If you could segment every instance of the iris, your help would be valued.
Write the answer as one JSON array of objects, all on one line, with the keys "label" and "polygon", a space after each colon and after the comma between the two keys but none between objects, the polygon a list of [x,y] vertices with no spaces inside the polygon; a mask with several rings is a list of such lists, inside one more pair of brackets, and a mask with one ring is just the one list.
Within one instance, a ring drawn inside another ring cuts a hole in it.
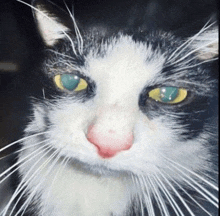
[{"label": "iris", "polygon": [[172,101],[177,97],[178,93],[178,88],[174,87],[164,87],[160,88],[160,93],[161,101],[166,103]]},{"label": "iris", "polygon": [[69,74],[64,74],[62,75],[61,76],[61,81],[64,88],[66,88],[66,89],[71,91],[75,89],[78,85],[80,81],[80,79],[77,75]]}]

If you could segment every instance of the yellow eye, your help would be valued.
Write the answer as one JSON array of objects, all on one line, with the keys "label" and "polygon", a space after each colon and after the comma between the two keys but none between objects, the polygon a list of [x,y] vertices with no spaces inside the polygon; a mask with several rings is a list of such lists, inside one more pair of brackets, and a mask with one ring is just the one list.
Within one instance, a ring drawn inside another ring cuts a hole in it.
[{"label": "yellow eye", "polygon": [[164,103],[172,104],[176,104],[183,101],[187,96],[187,90],[183,88],[180,88],[168,86],[167,87],[163,87],[154,89],[149,92],[149,97],[157,101]]},{"label": "yellow eye", "polygon": [[57,87],[63,90],[68,89],[66,90],[73,91],[79,91],[83,90],[87,88],[88,84],[85,80],[76,75],[72,74],[64,74],[60,75],[56,75],[54,78],[54,81]]}]

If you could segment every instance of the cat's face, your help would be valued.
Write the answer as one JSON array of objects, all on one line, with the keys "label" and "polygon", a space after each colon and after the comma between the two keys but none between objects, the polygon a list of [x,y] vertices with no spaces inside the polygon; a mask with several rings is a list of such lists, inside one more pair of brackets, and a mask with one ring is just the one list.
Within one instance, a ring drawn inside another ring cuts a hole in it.
[{"label": "cat's face", "polygon": [[[54,151],[58,151],[62,158],[68,157],[70,162],[77,162],[86,173],[108,175],[119,175],[125,173],[149,178],[154,182],[156,177],[165,182],[171,180],[186,183],[185,171],[188,175],[210,171],[212,157],[209,143],[213,136],[210,130],[210,103],[216,95],[215,82],[211,77],[209,67],[205,63],[213,60],[216,54],[217,30],[214,26],[205,27],[194,37],[182,40],[164,32],[137,32],[128,34],[124,31],[110,34],[107,29],[97,28],[83,29],[81,34],[74,23],[73,32],[65,25],[58,21],[42,6],[36,5],[35,15],[39,30],[47,48],[46,57],[40,79],[48,80],[42,84],[44,97],[34,102],[32,120],[26,129],[27,134],[46,132],[42,137],[32,139],[36,143],[45,139]],[[28,146],[33,144],[28,140],[23,143]]]},{"label": "cat's face", "polygon": [[[192,166],[195,170],[200,168],[201,164],[205,165],[205,161],[199,157],[195,159],[192,155],[207,155],[207,150],[203,149],[202,135],[206,137],[209,135],[205,129],[200,133],[193,135],[189,138],[185,134],[190,131],[196,117],[189,113],[191,109],[189,104],[192,100],[204,102],[208,96],[199,96],[204,92],[191,92],[195,86],[191,78],[182,79],[189,74],[189,70],[182,70],[178,73],[179,79],[176,81],[177,73],[173,72],[168,78],[163,70],[167,61],[166,53],[162,53],[159,49],[155,50],[145,43],[135,43],[131,37],[121,35],[118,39],[110,38],[107,44],[100,45],[100,53],[93,49],[89,50],[82,66],[75,66],[71,59],[65,59],[58,54],[46,68],[45,73],[51,73],[51,78],[61,75],[61,79],[53,83],[55,88],[60,92],[59,98],[49,101],[37,108],[41,103],[35,108],[36,120],[32,123],[37,130],[47,130],[49,139],[54,148],[58,148],[63,156],[75,158],[92,166],[103,165],[103,169],[122,170],[138,173],[155,173],[159,168],[170,170],[167,166],[165,157],[187,166]],[[151,90],[168,86],[184,89],[189,93],[181,102],[172,104],[167,102],[159,102],[147,96]],[[66,89],[65,76],[69,80],[68,76],[75,75],[86,81],[88,85],[86,89],[78,91]],[[60,81],[65,89],[60,89],[57,85]],[[205,86],[205,91],[209,92],[210,86]]]},{"label": "cat's face", "polygon": [[[209,149],[205,147],[210,135],[208,128],[208,102],[211,98],[213,83],[196,50],[196,40],[192,38],[185,44],[177,38],[165,33],[159,33],[128,35],[122,32],[107,38],[95,28],[71,38],[68,34],[68,28],[62,24],[57,23],[52,17],[45,17],[42,13],[48,14],[40,7],[43,11],[36,13],[37,22],[42,35],[48,46],[54,46],[54,50],[48,51],[48,58],[45,62],[44,69],[44,75],[51,80],[44,89],[51,88],[56,92],[53,99],[40,101],[34,108],[34,119],[26,131],[48,131],[46,136],[53,147],[60,150],[60,154],[90,165],[92,170],[98,166],[102,173],[106,169],[121,171],[127,171],[136,174],[148,173],[148,175],[157,173],[161,169],[172,174],[174,170],[169,166],[171,160],[195,171],[208,167],[207,158]],[[203,30],[199,35],[203,40],[211,34],[216,34],[214,30],[207,31]],[[177,49],[182,45],[185,50]]]}]

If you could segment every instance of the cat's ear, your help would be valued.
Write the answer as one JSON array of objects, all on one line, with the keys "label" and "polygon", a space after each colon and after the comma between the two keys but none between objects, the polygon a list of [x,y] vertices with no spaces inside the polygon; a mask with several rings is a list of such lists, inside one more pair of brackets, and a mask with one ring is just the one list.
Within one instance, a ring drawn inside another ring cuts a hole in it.
[{"label": "cat's ear", "polygon": [[32,2],[33,8],[33,12],[38,29],[40,34],[44,41],[47,46],[53,46],[60,39],[67,37],[67,35],[70,30],[70,29],[65,21],[69,20],[69,15],[63,10],[56,5],[54,4],[39,0],[36,0]]},{"label": "cat's ear", "polygon": [[202,30],[192,38],[191,38],[193,42],[192,41],[192,46],[194,50],[196,50],[197,55],[199,59],[203,60],[207,60],[212,59],[217,57],[219,52],[218,47],[219,43],[218,26],[216,25],[206,30]]}]

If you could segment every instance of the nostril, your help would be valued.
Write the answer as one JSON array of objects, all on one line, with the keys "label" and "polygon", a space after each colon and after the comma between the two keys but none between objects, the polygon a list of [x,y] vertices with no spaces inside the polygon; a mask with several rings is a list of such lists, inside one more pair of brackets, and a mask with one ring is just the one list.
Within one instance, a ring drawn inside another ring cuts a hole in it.
[{"label": "nostril", "polygon": [[133,143],[133,135],[134,134],[130,133],[117,134],[116,131],[111,129],[107,130],[100,130],[94,125],[92,125],[88,127],[87,138],[89,142],[97,147],[98,153],[102,158],[109,158],[114,156],[119,152],[124,151],[130,149]]}]

